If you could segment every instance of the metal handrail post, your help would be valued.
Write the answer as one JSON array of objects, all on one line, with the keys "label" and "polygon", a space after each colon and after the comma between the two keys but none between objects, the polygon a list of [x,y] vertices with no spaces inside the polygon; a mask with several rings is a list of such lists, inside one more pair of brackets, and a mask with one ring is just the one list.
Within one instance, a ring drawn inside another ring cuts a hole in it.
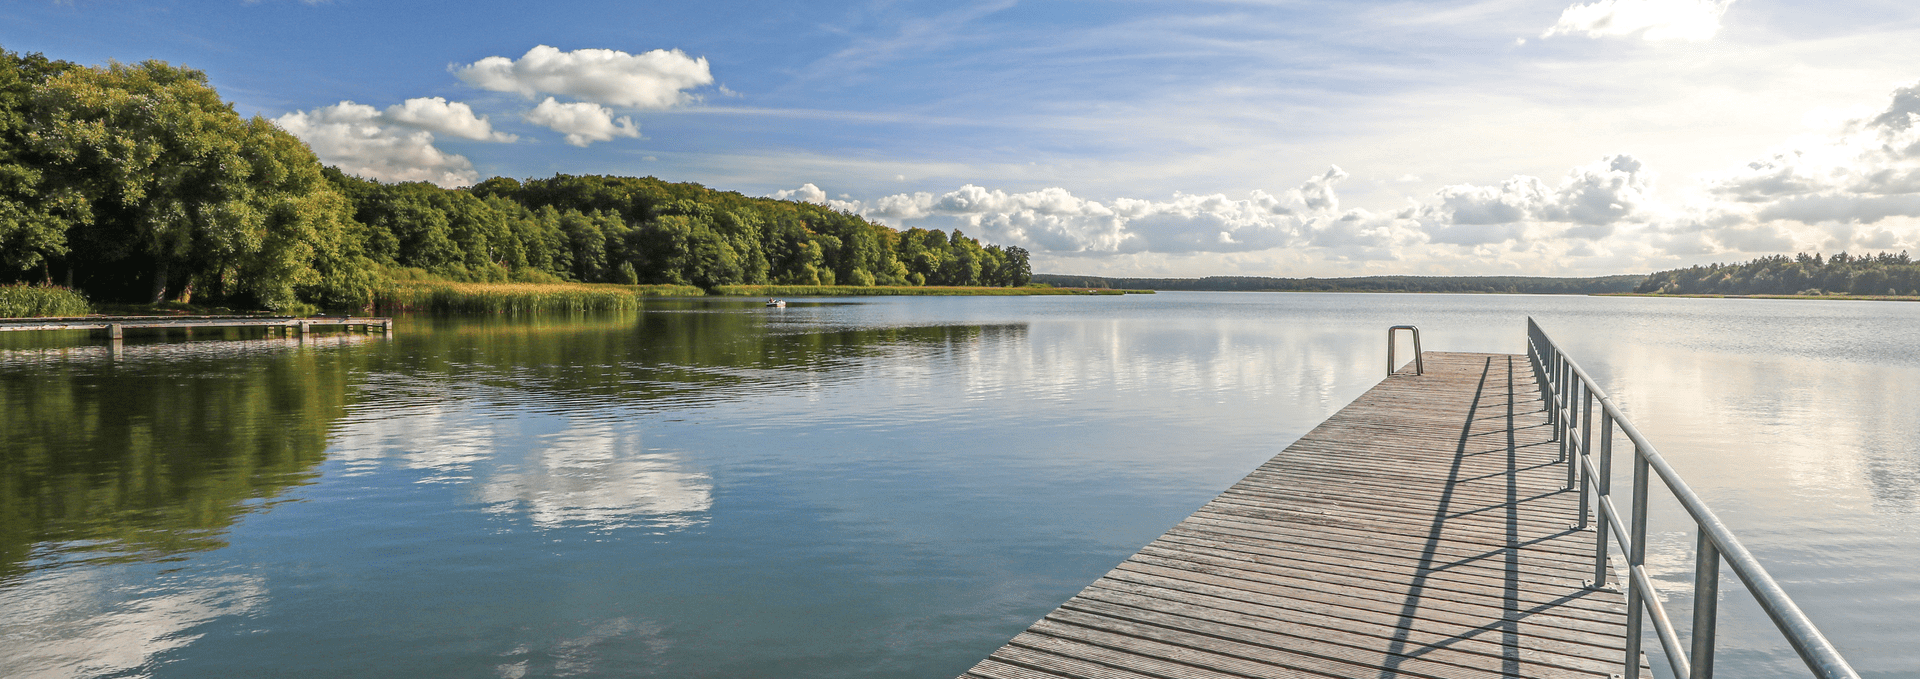
[{"label": "metal handrail post", "polygon": [[1555,394],[1555,412],[1560,417],[1554,430],[1559,446],[1559,455],[1558,462],[1568,460],[1567,419],[1565,409],[1568,402],[1565,381],[1567,372],[1565,368],[1565,358],[1556,352],[1555,369],[1554,368],[1555,380],[1554,388]]},{"label": "metal handrail post", "polygon": [[[1634,448],[1634,478],[1631,493],[1631,539],[1628,545],[1628,574],[1638,574],[1644,567],[1648,512],[1649,466],[1646,460],[1640,456],[1637,444]],[[1646,598],[1652,594],[1641,589],[1638,578],[1628,577],[1628,611],[1625,668],[1624,676],[1637,677],[1643,635],[1643,608]]]},{"label": "metal handrail post", "polygon": [[1719,553],[1708,532],[1703,527],[1698,531],[1693,622],[1690,659],[1691,672],[1688,679],[1712,679],[1716,630],[1719,571]]},{"label": "metal handrail post", "polygon": [[[1603,410],[1601,424],[1601,441],[1599,451],[1599,472],[1591,482],[1596,488],[1600,506],[1616,514],[1613,520],[1617,521],[1617,511],[1611,501],[1611,475],[1613,416]],[[1609,521],[1601,521],[1596,530],[1595,561],[1593,584],[1595,588],[1606,587],[1609,544]]]},{"label": "metal handrail post", "polygon": [[[1578,448],[1580,458],[1589,458],[1591,453],[1592,414],[1594,398],[1591,389],[1582,388],[1580,398],[1582,411],[1578,418],[1578,425],[1580,429],[1580,438]],[[1589,494],[1582,489],[1579,500],[1580,515],[1578,528],[1583,529],[1588,525],[1589,499]],[[1571,487],[1578,479],[1579,465],[1571,465],[1569,471],[1569,482]]]}]

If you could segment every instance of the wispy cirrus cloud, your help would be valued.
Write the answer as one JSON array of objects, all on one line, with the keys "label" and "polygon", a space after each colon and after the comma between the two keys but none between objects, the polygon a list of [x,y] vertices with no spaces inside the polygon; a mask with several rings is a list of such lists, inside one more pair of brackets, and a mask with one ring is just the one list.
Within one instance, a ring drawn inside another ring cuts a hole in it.
[{"label": "wispy cirrus cloud", "polygon": [[1721,17],[1735,0],[1596,0],[1590,3],[1573,5],[1564,10],[1557,23],[1542,34],[1543,38],[1559,35],[1584,35],[1591,38],[1639,35],[1647,41],[1677,39],[1696,41],[1711,39],[1719,32]]}]

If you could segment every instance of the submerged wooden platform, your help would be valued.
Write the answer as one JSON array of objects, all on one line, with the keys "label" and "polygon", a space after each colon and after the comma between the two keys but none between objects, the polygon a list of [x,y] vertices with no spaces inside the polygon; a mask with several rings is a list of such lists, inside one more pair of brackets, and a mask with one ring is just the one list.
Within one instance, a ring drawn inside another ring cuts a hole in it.
[{"label": "submerged wooden platform", "polygon": [[302,337],[317,327],[341,327],[348,330],[357,326],[368,332],[380,331],[389,335],[392,331],[393,319],[381,317],[326,316],[308,317],[276,316],[84,316],[75,317],[0,319],[0,331],[63,330],[105,330],[110,339],[120,339],[127,329],[179,329],[257,327],[284,333],[298,332]]},{"label": "submerged wooden platform", "polygon": [[1594,532],[1579,529],[1577,496],[1564,488],[1565,472],[1526,356],[1429,352],[1423,377],[1402,373],[1388,378],[969,670],[963,677],[1019,679],[1050,677],[1198,679],[1344,677],[1618,677],[1624,660],[1625,602],[1618,590],[1592,588]]}]

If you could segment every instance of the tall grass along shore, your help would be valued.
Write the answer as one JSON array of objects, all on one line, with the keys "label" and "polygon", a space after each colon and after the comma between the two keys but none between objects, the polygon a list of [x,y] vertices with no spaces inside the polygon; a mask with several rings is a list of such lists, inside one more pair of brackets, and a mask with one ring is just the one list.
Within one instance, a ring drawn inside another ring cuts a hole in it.
[{"label": "tall grass along shore", "polygon": [[376,293],[375,307],[382,310],[481,313],[509,313],[571,311],[609,311],[638,309],[640,297],[702,296],[704,291],[695,286],[556,283],[463,283],[429,282],[398,285]]},{"label": "tall grass along shore", "polygon": [[72,289],[54,286],[0,285],[0,318],[83,316],[91,313],[91,307],[84,296]]},{"label": "tall grass along shore", "polygon": [[1152,292],[1141,290],[1059,288],[1038,286],[1018,287],[926,286],[838,286],[816,285],[724,285],[715,287],[711,294],[725,296],[757,297],[868,296],[1003,296],[1096,294],[1111,295]]},{"label": "tall grass along shore", "polygon": [[[988,296],[1149,294],[1153,291],[1048,287],[888,286],[754,285],[720,286],[710,290],[688,285],[633,285],[578,283],[475,283],[429,280],[400,281],[375,291],[373,308],[388,312],[498,313],[528,313],[635,310],[641,307],[641,298],[690,297]],[[18,285],[0,285],[0,317],[11,318],[86,315],[95,311],[81,294],[68,288]],[[137,313],[111,307],[102,313],[114,314]],[[318,309],[298,309],[296,315],[316,313]],[[141,306],[141,314],[154,312]]]}]

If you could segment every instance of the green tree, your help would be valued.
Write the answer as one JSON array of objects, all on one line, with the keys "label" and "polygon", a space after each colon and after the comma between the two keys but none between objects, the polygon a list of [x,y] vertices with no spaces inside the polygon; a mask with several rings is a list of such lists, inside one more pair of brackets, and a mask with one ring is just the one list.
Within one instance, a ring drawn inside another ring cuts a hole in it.
[{"label": "green tree", "polygon": [[[208,86],[204,73],[149,60],[137,65],[113,63],[104,68],[69,68],[34,88],[30,148],[48,158],[54,183],[85,198],[91,211],[88,259],[97,264],[144,263],[151,271],[149,300],[162,301],[174,290],[181,301],[190,301],[197,287],[211,287],[221,296],[246,296],[272,310],[295,304],[299,288],[356,296],[353,290],[324,284],[323,274],[360,278],[366,263],[343,232],[351,221],[348,205],[321,173],[319,164],[305,145],[261,117],[243,119]],[[318,263],[337,268],[321,272]]]},{"label": "green tree", "polygon": [[52,279],[51,264],[68,253],[67,231],[90,218],[83,199],[73,191],[64,191],[44,180],[47,160],[29,146],[33,91],[36,86],[76,65],[47,59],[39,54],[20,55],[0,49],[0,279],[30,276],[36,268],[43,281]]}]

